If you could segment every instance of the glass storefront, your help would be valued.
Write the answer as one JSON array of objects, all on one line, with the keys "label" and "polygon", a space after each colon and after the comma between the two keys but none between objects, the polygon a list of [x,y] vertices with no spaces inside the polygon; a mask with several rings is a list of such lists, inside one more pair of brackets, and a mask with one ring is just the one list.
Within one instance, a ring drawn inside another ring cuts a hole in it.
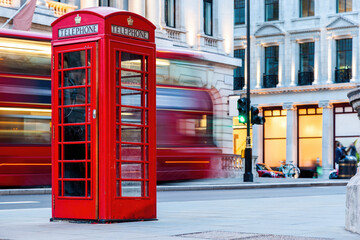
[{"label": "glass storefront", "polygon": [[299,161],[298,166],[301,168],[313,168],[319,159],[321,166],[322,154],[322,109],[315,106],[313,107],[298,108],[298,145]]},{"label": "glass storefront", "polygon": [[264,113],[265,120],[264,127],[264,163],[271,167],[277,167],[281,165],[281,163],[286,161],[286,125],[287,127],[286,117],[287,111],[279,109],[272,109],[266,110],[265,108]]}]

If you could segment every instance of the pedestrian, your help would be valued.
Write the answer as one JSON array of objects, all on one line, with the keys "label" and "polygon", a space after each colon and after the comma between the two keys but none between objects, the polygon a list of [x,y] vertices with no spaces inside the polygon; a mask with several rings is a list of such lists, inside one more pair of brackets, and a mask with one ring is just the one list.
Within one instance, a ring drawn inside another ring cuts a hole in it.
[{"label": "pedestrian", "polygon": [[341,143],[338,140],[336,143],[335,156],[334,160],[336,169],[338,168],[339,160],[346,156],[345,155],[345,154],[342,147]]}]

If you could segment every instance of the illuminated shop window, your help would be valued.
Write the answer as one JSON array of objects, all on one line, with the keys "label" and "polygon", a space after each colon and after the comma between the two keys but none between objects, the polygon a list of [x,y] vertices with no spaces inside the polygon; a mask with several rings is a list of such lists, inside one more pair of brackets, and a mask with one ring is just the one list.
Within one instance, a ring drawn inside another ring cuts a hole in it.
[{"label": "illuminated shop window", "polygon": [[298,132],[299,158],[299,162],[298,166],[304,168],[310,168],[314,167],[317,161],[318,157],[321,165],[322,157],[322,109],[315,107],[308,107],[306,108],[298,109]]},{"label": "illuminated shop window", "polygon": [[264,110],[265,123],[264,124],[264,162],[271,167],[276,167],[280,166],[282,161],[285,162],[286,160],[286,127],[287,123],[286,116],[286,110],[278,109],[271,109],[267,110]]},{"label": "illuminated shop window", "polygon": [[[352,107],[348,105],[340,105],[334,106],[334,124],[335,130],[334,141],[335,139],[334,146],[334,152],[335,150],[336,142],[340,142],[343,147],[347,150],[348,154],[353,155],[359,160],[359,156],[358,154],[360,150],[360,122],[357,116],[357,112],[354,111]],[[351,146],[354,145],[355,149]]]}]

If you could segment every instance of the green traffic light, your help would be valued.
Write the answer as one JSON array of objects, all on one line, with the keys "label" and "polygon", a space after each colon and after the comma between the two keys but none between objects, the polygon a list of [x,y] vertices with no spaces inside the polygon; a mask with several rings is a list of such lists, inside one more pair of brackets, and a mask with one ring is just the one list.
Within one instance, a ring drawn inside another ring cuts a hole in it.
[{"label": "green traffic light", "polygon": [[239,118],[239,123],[245,123],[246,122],[246,118],[245,117],[240,115]]}]

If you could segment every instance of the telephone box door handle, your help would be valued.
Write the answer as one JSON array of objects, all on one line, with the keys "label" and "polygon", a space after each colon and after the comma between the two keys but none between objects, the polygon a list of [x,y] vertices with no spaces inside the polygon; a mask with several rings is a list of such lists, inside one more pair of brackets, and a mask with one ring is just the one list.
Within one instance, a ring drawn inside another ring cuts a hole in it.
[{"label": "telephone box door handle", "polygon": [[96,109],[94,109],[93,112],[93,119],[96,119]]}]

